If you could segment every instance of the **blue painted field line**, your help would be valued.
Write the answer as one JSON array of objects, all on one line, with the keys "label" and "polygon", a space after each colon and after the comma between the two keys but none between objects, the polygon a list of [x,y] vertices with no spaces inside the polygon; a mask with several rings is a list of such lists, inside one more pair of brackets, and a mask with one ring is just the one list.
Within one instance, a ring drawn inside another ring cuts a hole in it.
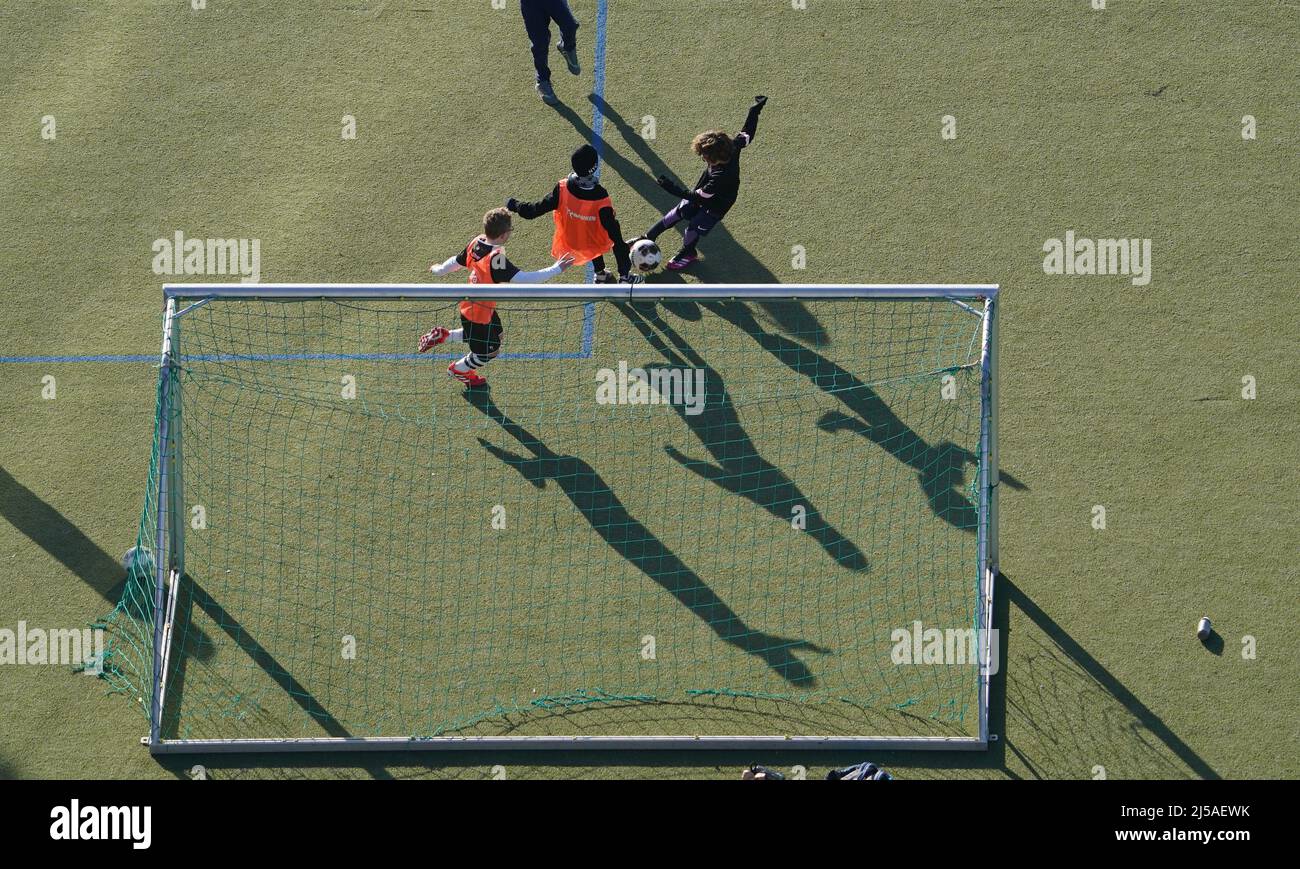
[{"label": "blue painted field line", "polygon": [[600,107],[604,99],[606,67],[608,0],[598,0],[597,13],[593,94],[597,99],[593,103],[594,108],[592,124],[593,144],[598,153],[597,179],[602,168],[604,147],[603,132],[604,117]]},{"label": "blue painted field line", "polygon": [[[603,164],[603,154],[604,150],[603,129],[604,117],[600,107],[604,98],[606,66],[608,10],[608,0],[598,0],[595,44],[594,48],[595,56],[593,72],[593,94],[597,99],[593,101],[592,134],[598,157],[596,176],[599,180]],[[584,307],[581,359],[591,358],[593,354],[595,310],[595,302],[587,302]],[[594,283],[594,266],[589,263],[586,270],[586,283]]]},{"label": "blue painted field line", "polygon": [[[429,360],[457,360],[464,354],[374,353],[345,354],[335,353],[303,353],[299,354],[206,354],[180,357],[180,363],[215,363],[253,361],[406,361]],[[540,351],[542,352],[502,353],[498,359],[518,359],[541,360],[583,358],[580,353],[566,352]]]},{"label": "blue painted field line", "polygon": [[0,364],[8,363],[13,364],[42,364],[94,362],[105,363],[140,363],[149,362],[158,363],[160,359],[160,353],[147,355],[133,354],[86,355],[81,356],[63,355],[41,355],[0,357]]},{"label": "blue painted field line", "polygon": [[593,353],[595,318],[595,302],[589,302],[584,307],[582,341],[579,357],[585,359],[592,358]]},{"label": "blue painted field line", "polygon": [[[600,107],[604,97],[606,70],[608,0],[598,0],[597,9],[593,94],[597,97],[593,104],[592,133],[598,156],[597,179],[602,168],[604,147],[603,133],[604,117]],[[424,354],[267,354],[204,356],[186,357],[191,361],[301,361],[324,360],[381,360],[454,359],[459,357],[444,354],[432,356]],[[159,354],[100,355],[0,356],[0,364],[47,364],[92,362],[105,363],[158,363]],[[513,354],[503,353],[499,359],[559,360],[593,358],[596,302],[588,302],[584,304],[581,350],[577,353],[546,352]],[[587,283],[594,283],[594,267],[587,265]]]},{"label": "blue painted field line", "polygon": [[[181,363],[200,363],[247,361],[325,361],[348,360],[371,361],[410,361],[426,359],[459,359],[458,354],[381,353],[322,353],[217,354],[181,355]],[[42,355],[0,356],[0,364],[123,363],[129,364],[159,363],[160,354],[100,354],[96,355]],[[573,352],[542,351],[538,352],[502,353],[499,360],[563,360],[592,358],[595,326],[595,302],[589,302],[584,305],[581,342],[581,350]]]},{"label": "blue painted field line", "polygon": [[[461,358],[458,354],[380,353],[347,354],[338,353],[301,353],[297,354],[206,354],[180,357],[182,365],[190,363],[215,363],[249,361],[378,361],[453,360]],[[101,363],[159,363],[159,355],[122,354],[118,355],[79,356],[26,356],[0,357],[0,364],[49,364],[94,362]],[[501,354],[500,359],[550,360],[582,359],[591,357],[590,334],[584,322],[584,350],[579,352],[556,352],[550,351]]]},{"label": "blue painted field line", "polygon": [[[406,361],[429,360],[457,360],[464,354],[376,353],[345,354],[333,353],[304,353],[300,354],[209,354],[179,357],[181,364],[194,363],[218,363],[252,361],[288,362],[305,361]],[[520,359],[541,360],[582,358],[579,353],[543,351],[542,352],[502,353],[499,359]]]}]

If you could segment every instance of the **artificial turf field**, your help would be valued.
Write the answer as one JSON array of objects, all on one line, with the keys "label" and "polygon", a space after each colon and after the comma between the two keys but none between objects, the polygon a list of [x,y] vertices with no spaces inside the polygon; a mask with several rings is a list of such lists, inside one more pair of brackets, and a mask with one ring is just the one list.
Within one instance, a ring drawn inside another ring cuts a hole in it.
[{"label": "artificial turf field", "polygon": [[[56,361],[54,357],[155,353],[161,298],[150,243],[172,235],[260,238],[263,281],[415,281],[474,233],[480,214],[509,196],[538,197],[566,171],[567,154],[603,117],[604,175],[626,230],[641,230],[672,202],[652,181],[665,170],[689,182],[698,169],[686,146],[694,132],[717,125],[735,131],[754,93],[772,97],[746,165],[741,203],[703,246],[707,259],[687,280],[777,282],[995,282],[1002,285],[1001,467],[1023,485],[1002,488],[996,622],[1005,656],[992,696],[994,744],[986,754],[873,755],[901,778],[994,777],[1247,777],[1300,775],[1296,607],[1297,389],[1284,360],[1294,359],[1297,244],[1295,7],[1279,3],[1052,2],[968,3],[732,2],[610,2],[604,31],[603,100],[591,101],[597,4],[576,1],[585,71],[575,80],[553,59],[561,109],[537,102],[518,10],[484,2],[266,5],[211,2],[199,12],[184,3],[2,4],[0,16],[12,50],[0,60],[3,338],[0,367],[0,539],[6,563],[0,623],[79,627],[112,609],[123,577],[117,558],[134,539],[148,466],[156,370],[147,363]],[[0,776],[187,777],[194,760],[156,762],[137,743],[146,723],[128,699],[61,667],[0,667]],[[728,755],[599,755],[202,758],[210,777],[487,777],[502,763],[508,777],[733,776],[748,761],[818,770],[862,758],[820,754]],[[1152,239],[1153,278],[1044,275],[1042,244],[1066,234]],[[524,267],[544,265],[550,227],[519,222],[510,249]],[[1191,634],[1200,615],[1212,616],[1223,646],[1202,647]],[[813,494],[833,488],[815,472],[784,468]],[[703,447],[685,426],[661,437],[696,455]],[[340,138],[341,117],[356,116],[357,139]],[[658,121],[654,141],[636,135],[645,115]],[[940,137],[942,116],[956,117],[957,139]],[[1242,140],[1242,116],[1257,119],[1257,139]],[[791,268],[793,245],[807,249],[807,269]],[[631,360],[649,361],[650,345],[629,343]],[[57,138],[41,138],[42,117],[53,115]],[[461,402],[450,382],[434,385],[447,402]],[[1106,529],[1093,529],[1093,506],[1106,507]],[[57,398],[41,398],[44,376],[55,377]],[[1257,398],[1240,397],[1244,375],[1257,383]],[[1257,657],[1242,659],[1244,636],[1257,641]]]}]

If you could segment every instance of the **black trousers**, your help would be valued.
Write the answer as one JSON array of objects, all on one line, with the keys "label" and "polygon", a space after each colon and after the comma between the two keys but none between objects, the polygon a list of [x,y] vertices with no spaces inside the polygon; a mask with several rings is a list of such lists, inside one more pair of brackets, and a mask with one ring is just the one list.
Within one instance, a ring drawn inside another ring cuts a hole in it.
[{"label": "black trousers", "polygon": [[550,25],[553,20],[559,28],[562,43],[567,49],[574,46],[579,23],[573,15],[566,0],[521,0],[521,9],[529,38],[538,82],[549,82],[551,77],[548,59],[550,48]]}]

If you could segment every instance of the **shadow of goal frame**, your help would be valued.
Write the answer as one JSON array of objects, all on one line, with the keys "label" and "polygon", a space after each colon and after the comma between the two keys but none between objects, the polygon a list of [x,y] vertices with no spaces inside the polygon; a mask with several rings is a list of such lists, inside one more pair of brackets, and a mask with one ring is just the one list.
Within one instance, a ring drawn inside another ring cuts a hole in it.
[{"label": "shadow of goal frame", "polygon": [[175,625],[178,591],[185,579],[185,528],[182,427],[180,423],[179,324],[189,312],[217,300],[294,301],[317,300],[384,301],[464,301],[471,285],[393,284],[226,284],[166,284],[151,494],[157,493],[152,531],[158,552],[153,560],[152,689],[147,703],[150,726],[147,743],[152,753],[534,749],[550,750],[745,749],[908,750],[980,750],[989,747],[990,645],[994,577],[998,568],[997,477],[998,286],[985,284],[741,285],[499,285],[492,288],[492,298],[504,301],[582,300],[589,302],[736,302],[841,300],[912,301],[946,300],[981,318],[979,358],[980,394],[976,532],[977,572],[976,632],[979,659],[976,663],[978,730],[976,736],[826,736],[769,734],[748,736],[678,735],[571,735],[267,738],[164,738],[162,723],[169,674],[174,666]]}]

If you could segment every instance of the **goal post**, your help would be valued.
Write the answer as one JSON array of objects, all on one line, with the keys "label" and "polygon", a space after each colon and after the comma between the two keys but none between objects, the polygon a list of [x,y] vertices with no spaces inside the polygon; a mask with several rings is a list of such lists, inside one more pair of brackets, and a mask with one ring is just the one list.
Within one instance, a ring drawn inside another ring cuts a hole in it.
[{"label": "goal post", "polygon": [[991,611],[997,564],[997,285],[493,285],[504,330],[501,354],[483,369],[491,387],[466,390],[444,372],[468,347],[450,342],[420,355],[414,340],[433,325],[459,326],[457,307],[473,286],[445,284],[167,284],[152,457],[138,537],[121,600],[109,618],[104,676],[147,714],[151,752],[443,749],[984,749],[989,743],[989,685],[998,652]]}]

